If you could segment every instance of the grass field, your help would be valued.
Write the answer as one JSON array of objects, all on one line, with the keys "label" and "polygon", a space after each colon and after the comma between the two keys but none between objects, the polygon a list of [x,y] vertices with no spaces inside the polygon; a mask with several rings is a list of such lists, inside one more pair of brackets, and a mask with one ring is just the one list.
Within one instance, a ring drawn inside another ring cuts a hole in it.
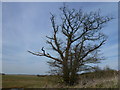
[{"label": "grass field", "polygon": [[39,76],[39,77],[35,75],[3,75],[2,78],[2,87],[5,88],[118,88],[118,73],[119,72],[110,70],[108,71],[102,71],[89,73],[83,74],[79,76],[79,84],[72,86],[65,86],[62,82],[64,81],[58,76]]}]

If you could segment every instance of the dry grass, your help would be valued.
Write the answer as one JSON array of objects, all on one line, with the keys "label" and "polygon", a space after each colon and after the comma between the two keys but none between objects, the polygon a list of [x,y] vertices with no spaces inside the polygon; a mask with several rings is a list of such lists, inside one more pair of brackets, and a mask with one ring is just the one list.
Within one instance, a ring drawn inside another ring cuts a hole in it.
[{"label": "dry grass", "polygon": [[88,81],[87,80],[85,81],[81,81],[81,83],[80,83],[73,88],[80,88],[78,87],[85,88],[117,88],[118,87],[117,84],[118,81],[116,80],[118,80],[117,77],[110,77],[112,78],[108,78],[104,79],[105,78],[100,79],[96,79]]},{"label": "dry grass", "polygon": [[73,86],[67,86],[63,84],[63,80],[60,77],[56,76],[38,76],[40,77],[29,75],[3,75],[2,82],[3,89],[4,88],[118,88],[118,75],[117,71],[112,71],[108,70],[110,71],[105,71],[97,72],[89,73],[80,75],[79,82],[80,83]]}]

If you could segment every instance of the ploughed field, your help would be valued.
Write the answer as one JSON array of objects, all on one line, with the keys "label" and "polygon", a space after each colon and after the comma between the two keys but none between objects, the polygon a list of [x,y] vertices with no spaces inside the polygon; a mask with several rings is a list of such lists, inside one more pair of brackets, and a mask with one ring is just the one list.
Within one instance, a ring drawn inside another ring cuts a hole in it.
[{"label": "ploughed field", "polygon": [[66,86],[63,82],[62,78],[60,76],[46,75],[39,75],[41,76],[33,75],[2,75],[2,88],[118,88],[118,71],[112,70],[103,71],[105,70],[102,71],[92,72],[79,75],[79,83],[73,86]]}]

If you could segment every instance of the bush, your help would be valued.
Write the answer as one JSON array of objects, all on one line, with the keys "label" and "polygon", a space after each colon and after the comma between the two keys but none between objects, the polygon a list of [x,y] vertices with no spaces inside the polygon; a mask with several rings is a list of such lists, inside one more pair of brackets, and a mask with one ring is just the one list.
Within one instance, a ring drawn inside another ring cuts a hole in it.
[{"label": "bush", "polygon": [[40,77],[39,73],[37,76],[38,77]]},{"label": "bush", "polygon": [[5,75],[5,73],[2,73],[2,75]]}]

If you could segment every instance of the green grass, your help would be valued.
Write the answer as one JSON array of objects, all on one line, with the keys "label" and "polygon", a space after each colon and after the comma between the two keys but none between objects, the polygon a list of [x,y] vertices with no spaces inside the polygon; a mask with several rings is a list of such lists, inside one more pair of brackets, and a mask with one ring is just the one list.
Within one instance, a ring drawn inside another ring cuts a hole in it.
[{"label": "green grass", "polygon": [[41,88],[50,87],[56,84],[56,81],[54,79],[57,77],[51,76],[40,77],[29,75],[4,75],[2,78],[2,87],[5,88]]},{"label": "green grass", "polygon": [[0,88],[2,88],[2,75],[0,75]]},{"label": "green grass", "polygon": [[117,86],[118,80],[118,75],[117,71],[111,71],[113,70],[109,71],[111,70],[107,71],[102,71],[89,73],[80,75],[79,80],[79,84],[72,86],[65,86],[62,81],[63,81],[60,77],[56,76],[44,76],[44,77],[42,76],[38,77],[34,75],[3,75],[2,78],[2,87],[5,88],[118,88],[118,84]]}]

